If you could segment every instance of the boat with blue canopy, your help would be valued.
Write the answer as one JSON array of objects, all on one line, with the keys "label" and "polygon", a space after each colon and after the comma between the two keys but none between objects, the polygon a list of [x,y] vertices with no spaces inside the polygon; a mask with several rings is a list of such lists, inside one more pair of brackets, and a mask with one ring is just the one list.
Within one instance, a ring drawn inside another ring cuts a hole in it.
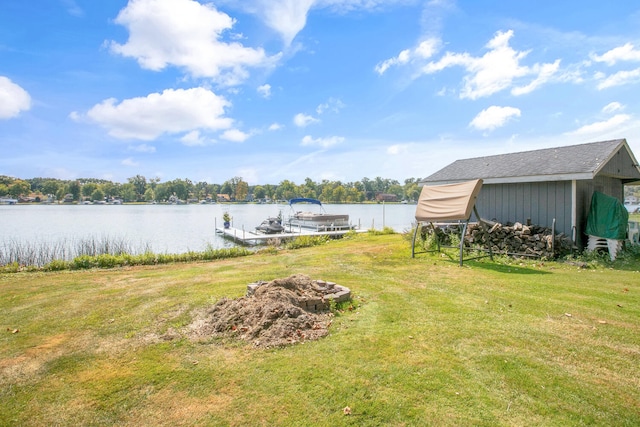
[{"label": "boat with blue canopy", "polygon": [[[291,228],[301,228],[312,229],[318,231],[335,231],[352,229],[355,227],[349,223],[349,214],[341,214],[327,213],[321,201],[313,198],[293,198],[288,201],[292,212],[287,221],[287,225]],[[320,207],[317,212],[297,210],[294,206],[301,204],[316,205]]]}]

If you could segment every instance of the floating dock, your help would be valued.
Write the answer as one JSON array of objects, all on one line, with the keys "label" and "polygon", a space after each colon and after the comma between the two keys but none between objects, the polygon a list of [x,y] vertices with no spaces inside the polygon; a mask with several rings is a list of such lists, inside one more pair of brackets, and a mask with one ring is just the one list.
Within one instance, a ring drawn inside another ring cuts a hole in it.
[{"label": "floating dock", "polygon": [[352,231],[358,233],[367,231],[368,230],[351,229],[328,231],[318,231],[311,229],[300,228],[294,227],[285,232],[272,234],[257,233],[253,231],[231,227],[225,228],[216,227],[216,233],[221,234],[225,237],[238,243],[246,245],[256,245],[267,242],[269,240],[279,239],[281,240],[292,239],[301,236],[341,236]]}]

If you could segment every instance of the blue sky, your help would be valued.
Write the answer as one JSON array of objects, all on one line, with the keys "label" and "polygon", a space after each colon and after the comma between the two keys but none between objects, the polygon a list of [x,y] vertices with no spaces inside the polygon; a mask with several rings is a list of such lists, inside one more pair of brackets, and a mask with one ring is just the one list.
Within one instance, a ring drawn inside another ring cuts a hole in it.
[{"label": "blue sky", "polygon": [[454,0],[224,0],[207,2],[190,0],[9,0],[0,2],[0,174],[21,178],[44,177],[67,179],[94,177],[123,182],[137,174],[166,181],[178,178],[219,183],[239,175],[251,184],[275,184],[287,179],[299,184],[306,179],[351,181],[378,176],[400,180],[426,177],[457,159],[612,139],[625,138],[638,158],[640,149],[640,5],[630,1],[547,1],[525,2]]}]

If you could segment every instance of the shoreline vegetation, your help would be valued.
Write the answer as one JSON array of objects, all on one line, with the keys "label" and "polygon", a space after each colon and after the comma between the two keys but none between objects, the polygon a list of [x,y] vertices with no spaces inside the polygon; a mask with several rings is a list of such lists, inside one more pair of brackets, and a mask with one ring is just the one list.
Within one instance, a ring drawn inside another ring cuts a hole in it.
[{"label": "shoreline vegetation", "polygon": [[[215,248],[209,244],[203,251],[188,251],[181,253],[153,253],[148,243],[136,248],[123,238],[115,238],[108,236],[80,238],[60,241],[52,244],[46,243],[25,243],[14,240],[0,243],[0,273],[12,273],[24,271],[53,271],[152,265],[215,260],[247,256],[259,252],[276,252],[280,249],[296,249],[322,245],[337,238],[324,235],[303,235],[287,241],[276,239],[269,240],[264,244],[250,249],[245,246],[238,244],[228,248]],[[576,251],[562,255],[557,261],[568,260],[572,262],[576,260],[587,262],[594,261],[611,264],[604,252]],[[640,246],[627,244],[617,257],[624,262],[639,258]],[[368,229],[368,235],[401,234],[406,241],[411,238],[413,231],[399,233],[389,227],[385,227],[381,230]],[[429,251],[435,248],[434,243],[430,237],[418,244]],[[338,238],[353,238],[357,233],[350,232]],[[640,215],[631,215],[630,220],[639,221]],[[515,259],[523,259],[517,255],[509,257]],[[496,256],[502,256],[496,252]]]},{"label": "shoreline vegetation", "polygon": [[[640,425],[640,392],[637,370],[640,347],[640,258],[631,252],[610,263],[606,255],[554,261],[498,257],[467,262],[460,268],[454,254],[436,253],[412,257],[407,234],[374,232],[315,242],[322,247],[267,247],[245,256],[150,265],[128,265],[124,268],[97,268],[52,272],[22,270],[19,274],[0,272],[2,323],[0,333],[0,425],[116,426],[159,425],[299,426],[462,425],[493,426],[522,425]],[[223,301],[245,298],[249,284],[289,277],[296,274],[339,284],[351,290],[351,303],[331,307],[328,334],[319,339],[266,349],[239,339],[243,327],[227,330],[229,337],[194,335],[194,328],[212,320],[213,307]]]},{"label": "shoreline vegetation", "polygon": [[[250,249],[238,244],[228,248],[215,248],[209,245],[202,251],[188,251],[181,253],[153,253],[148,243],[135,246],[123,238],[114,238],[110,236],[91,236],[83,238],[64,240],[53,243],[26,243],[15,240],[0,242],[0,272],[77,270],[95,268],[110,268],[128,266],[165,264],[179,262],[207,261],[245,256],[262,251],[274,251],[278,249],[292,249],[322,245],[331,239],[327,236],[299,236],[289,241],[269,240],[263,245]],[[604,254],[597,252],[591,253],[579,251],[563,257],[570,260],[577,259],[593,260],[602,258],[605,263]],[[620,254],[621,258],[637,256],[640,252],[640,246],[626,245],[625,250]],[[398,233],[389,227],[385,227],[381,230],[369,229],[368,234],[373,235]],[[628,218],[632,221],[640,221],[640,214],[633,214]],[[413,234],[413,230],[401,233],[407,239]],[[347,233],[346,237],[353,237],[354,233]],[[430,245],[427,240],[423,245]]]},{"label": "shoreline vegetation", "polygon": [[421,190],[419,184],[420,178],[406,178],[403,184],[396,180],[378,177],[374,179],[364,178],[355,182],[329,181],[314,182],[311,178],[306,178],[303,184],[298,185],[288,180],[284,180],[278,184],[250,185],[241,177],[234,177],[221,184],[212,184],[205,182],[193,182],[188,179],[177,179],[161,183],[159,178],[148,179],[139,175],[129,178],[126,183],[113,182],[108,180],[85,178],[73,180],[63,180],[51,178],[21,179],[0,175],[0,197],[8,196],[12,203],[21,202],[80,204],[114,204],[139,202],[148,203],[179,204],[229,202],[248,202],[271,203],[289,200],[296,197],[304,197],[318,199],[324,203],[400,202],[417,200]]},{"label": "shoreline vegetation", "polygon": [[[27,271],[53,271],[150,265],[216,260],[250,255],[257,251],[274,251],[276,246],[291,249],[320,245],[329,241],[329,236],[300,236],[284,243],[276,239],[261,247],[251,249],[238,245],[227,248],[214,248],[209,245],[204,251],[189,251],[182,253],[155,253],[149,250],[148,246],[136,249],[124,239],[118,239],[102,236],[63,241],[52,244],[43,243],[29,244],[13,241],[0,244],[0,273]],[[386,228],[381,231],[370,230],[370,233],[393,233],[392,229]]]}]

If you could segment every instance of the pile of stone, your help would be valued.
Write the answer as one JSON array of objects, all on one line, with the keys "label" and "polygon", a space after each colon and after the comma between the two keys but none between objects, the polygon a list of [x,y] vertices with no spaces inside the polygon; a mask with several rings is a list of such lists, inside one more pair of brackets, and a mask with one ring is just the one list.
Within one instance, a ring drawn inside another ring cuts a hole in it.
[{"label": "pile of stone", "polygon": [[[272,282],[260,281],[248,284],[247,287],[247,297],[253,296],[260,287],[264,285],[273,286],[284,286],[290,290],[289,295],[290,302],[304,310],[315,313],[329,310],[332,303],[339,303],[351,300],[350,289],[332,282],[321,280],[312,280],[303,275],[295,275],[283,280],[278,278]],[[288,285],[293,282],[295,286]]]}]

